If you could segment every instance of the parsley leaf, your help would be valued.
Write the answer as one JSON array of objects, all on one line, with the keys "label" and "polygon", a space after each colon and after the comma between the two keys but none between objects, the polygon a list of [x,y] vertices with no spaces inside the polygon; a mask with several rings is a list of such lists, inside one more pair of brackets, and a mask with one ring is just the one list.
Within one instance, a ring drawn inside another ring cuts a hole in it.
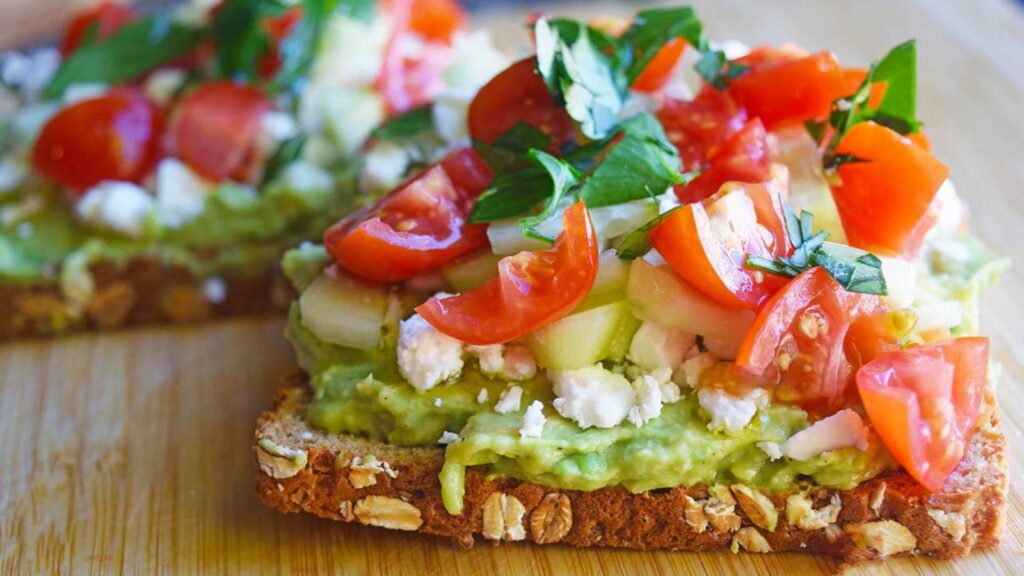
[{"label": "parsley leaf", "polygon": [[552,194],[552,178],[543,168],[535,164],[530,164],[518,170],[498,174],[488,190],[479,197],[468,220],[475,223],[491,222],[528,213]]},{"label": "parsley leaf", "polygon": [[528,153],[529,158],[541,167],[545,172],[551,183],[551,192],[543,209],[539,213],[521,219],[520,224],[523,234],[527,237],[554,243],[555,239],[539,231],[537,227],[553,216],[560,206],[563,199],[569,195],[572,188],[578,183],[579,175],[571,165],[542,151],[534,149]]},{"label": "parsley leaf", "polygon": [[768,273],[792,278],[813,267],[822,266],[846,291],[886,296],[887,288],[880,261],[875,255],[852,247],[827,241],[828,232],[813,233],[813,215],[805,210],[798,216],[787,202],[784,207],[786,233],[795,249],[791,257],[770,259],[748,254],[746,262],[748,266]]},{"label": "parsley leaf", "polygon": [[595,34],[599,41],[591,42],[591,29],[581,23],[562,19],[555,27],[542,17],[535,24],[538,70],[556,100],[563,103],[569,116],[578,122],[584,135],[592,139],[604,139],[616,126],[627,92],[626,83],[618,66],[616,54],[608,55],[597,46],[611,41],[606,37]]},{"label": "parsley leaf", "polygon": [[433,125],[433,107],[431,103],[406,111],[390,118],[373,130],[372,137],[381,140],[391,140],[411,138],[431,129]]},{"label": "parsley leaf", "polygon": [[215,14],[210,25],[210,30],[216,45],[216,50],[212,62],[212,72],[218,77],[239,81],[254,82],[259,79],[259,63],[271,48],[269,33],[262,23],[266,18],[281,15],[286,9],[286,5],[279,0],[226,0]]},{"label": "parsley leaf", "polygon": [[194,50],[207,37],[204,30],[170,22],[155,15],[125,25],[108,38],[82,45],[65,60],[50,83],[43,91],[43,96],[48,99],[60,98],[69,85],[81,83],[100,83],[112,85],[133,81],[149,71],[174,60]]},{"label": "parsley leaf", "polygon": [[644,255],[652,248],[649,238],[651,231],[667,217],[685,206],[678,206],[661,214],[634,231],[626,235],[620,243],[616,251],[619,258],[623,260],[633,260]]},{"label": "parsley leaf", "polygon": [[680,174],[681,162],[676,149],[668,140],[659,122],[649,112],[634,117],[624,122],[621,128],[622,138],[607,154],[582,187],[581,196],[589,207],[601,207],[661,195],[670,187],[682,182],[684,178]]},{"label": "parsley leaf", "polygon": [[299,159],[307,141],[306,135],[300,135],[288,139],[282,142],[267,161],[264,171],[263,178],[264,183],[273,181],[281,172],[286,167]]}]

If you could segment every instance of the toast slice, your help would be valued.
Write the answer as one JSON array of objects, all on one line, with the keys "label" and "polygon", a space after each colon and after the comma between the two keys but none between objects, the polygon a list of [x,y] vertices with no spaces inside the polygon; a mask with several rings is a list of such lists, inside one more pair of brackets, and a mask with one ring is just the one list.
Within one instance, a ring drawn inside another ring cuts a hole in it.
[{"label": "toast slice", "polygon": [[190,323],[231,316],[263,314],[284,310],[292,292],[277,270],[267,269],[253,275],[218,277],[212,280],[197,277],[185,268],[150,258],[138,258],[121,267],[103,263],[89,269],[95,287],[87,303],[81,304],[66,295],[56,283],[29,285],[0,285],[0,342],[7,340],[64,335],[77,332],[156,324]]},{"label": "toast slice", "polygon": [[799,486],[787,494],[764,494],[743,485],[662,489],[635,494],[618,487],[587,492],[560,490],[506,478],[489,478],[484,470],[467,470],[464,514],[455,517],[444,510],[438,476],[445,456],[442,447],[404,448],[344,435],[327,434],[310,427],[304,419],[311,392],[303,375],[294,375],[276,395],[273,408],[259,418],[253,448],[259,466],[258,491],[266,506],[286,513],[309,512],[322,518],[449,537],[467,549],[473,545],[478,534],[491,541],[525,540],[540,544],[562,543],[579,547],[598,546],[699,551],[726,548],[756,552],[791,551],[831,556],[851,564],[895,555],[921,554],[948,559],[996,546],[1002,533],[1007,495],[1007,445],[995,414],[973,435],[964,458],[941,493],[930,494],[902,470],[888,472],[848,491],[834,491],[812,485]]}]

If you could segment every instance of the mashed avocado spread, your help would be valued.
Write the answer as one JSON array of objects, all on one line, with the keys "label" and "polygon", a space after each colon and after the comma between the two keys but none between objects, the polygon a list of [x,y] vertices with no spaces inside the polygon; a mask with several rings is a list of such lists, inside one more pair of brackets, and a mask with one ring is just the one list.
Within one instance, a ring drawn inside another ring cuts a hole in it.
[{"label": "mashed avocado spread", "polygon": [[[519,434],[525,408],[536,399],[551,407],[552,386],[542,371],[528,381],[515,383],[524,390],[520,410],[502,415],[493,409],[496,400],[509,383],[483,374],[475,363],[469,362],[456,381],[421,392],[400,377],[395,358],[396,325],[386,326],[381,346],[369,353],[324,343],[304,327],[298,302],[292,306],[287,333],[298,354],[301,366],[310,374],[314,397],[307,416],[312,424],[333,433],[356,434],[397,445],[416,446],[435,445],[444,432],[458,433],[459,441],[447,446],[441,480],[446,507],[454,514],[461,510],[465,468],[480,465],[489,473],[565,489],[591,490],[616,485],[636,492],[677,486],[739,482],[769,491],[784,490],[804,478],[823,486],[848,490],[893,465],[892,459],[873,433],[866,451],[851,447],[830,451],[801,462],[787,458],[773,460],[758,445],[764,442],[781,443],[810,424],[808,414],[795,406],[770,403],[760,406],[751,424],[734,433],[708,430],[708,414],[701,409],[693,391],[685,390],[679,402],[665,405],[661,415],[639,428],[628,421],[609,429],[583,428],[547,408],[542,436],[524,438]],[[976,331],[978,293],[1009,264],[971,236],[950,236],[932,244],[919,263],[919,282],[922,301],[958,300],[964,306],[964,322],[955,332],[962,336]],[[330,261],[321,247],[313,247],[289,252],[284,261],[284,270],[300,290],[306,287]],[[487,401],[477,400],[485,389]]]}]

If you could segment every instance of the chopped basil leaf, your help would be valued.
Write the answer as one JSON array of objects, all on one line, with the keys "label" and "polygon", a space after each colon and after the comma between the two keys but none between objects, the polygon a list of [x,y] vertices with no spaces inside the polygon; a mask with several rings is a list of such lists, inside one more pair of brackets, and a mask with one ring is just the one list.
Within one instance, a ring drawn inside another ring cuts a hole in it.
[{"label": "chopped basil leaf", "polygon": [[226,0],[216,12],[212,20],[210,30],[217,48],[212,61],[212,71],[215,76],[237,81],[254,82],[260,79],[259,64],[271,49],[271,41],[267,29],[262,24],[266,18],[281,15],[288,7],[280,0]]},{"label": "chopped basil leaf", "polygon": [[638,13],[629,29],[624,33],[621,40],[629,49],[628,53],[633,57],[625,73],[630,85],[634,82],[653,59],[662,46],[677,38],[683,38],[692,46],[700,47],[708,45],[702,24],[690,6],[646,10]]},{"label": "chopped basil leaf", "polygon": [[601,207],[661,195],[670,187],[683,181],[680,171],[681,163],[676,149],[668,140],[660,124],[651,114],[643,113],[622,123],[622,137],[618,143],[613,143],[611,149],[586,181],[581,190],[581,196],[589,207]]},{"label": "chopped basil leaf", "polygon": [[306,135],[300,135],[286,140],[282,142],[274,153],[268,160],[264,172],[263,179],[264,183],[273,181],[281,172],[285,167],[299,159],[307,140]]},{"label": "chopped basil leaf", "polygon": [[798,217],[788,202],[784,207],[784,217],[786,233],[794,247],[794,253],[788,258],[769,259],[749,254],[746,260],[747,266],[775,275],[794,277],[811,268],[821,265],[846,291],[870,294],[887,295],[887,288],[880,261],[876,256],[865,251],[845,245],[826,241],[828,232],[813,233],[813,215],[804,210]]},{"label": "chopped basil leaf", "polygon": [[433,107],[430,103],[407,111],[390,118],[373,130],[372,136],[380,140],[390,140],[411,138],[431,129],[433,125]]},{"label": "chopped basil leaf", "polygon": [[528,153],[531,149],[546,150],[551,144],[551,137],[539,129],[525,122],[518,122],[497,138],[494,144],[516,153],[523,154]]},{"label": "chopped basil leaf", "polygon": [[528,154],[529,158],[539,165],[546,173],[551,183],[551,192],[544,207],[539,213],[521,219],[520,223],[524,236],[554,243],[555,239],[539,231],[537,227],[553,216],[564,199],[578,182],[578,173],[566,162],[539,150],[531,150]]},{"label": "chopped basil leaf", "polygon": [[353,4],[352,0],[302,0],[302,17],[282,42],[279,49],[281,64],[271,84],[271,90],[275,92],[293,92],[299,89],[300,80],[308,76],[329,20],[334,13],[339,10],[339,5],[348,7]]},{"label": "chopped basil leaf", "polygon": [[479,197],[470,216],[470,222],[491,222],[528,213],[552,194],[552,178],[542,167],[532,164],[521,169],[498,174],[490,188]]},{"label": "chopped basil leaf", "polygon": [[651,245],[649,240],[650,232],[667,217],[677,210],[685,207],[683,206],[678,206],[661,214],[624,237],[616,251],[619,258],[625,260],[633,260],[644,255],[651,250]]},{"label": "chopped basil leaf", "polygon": [[194,50],[207,36],[204,30],[169,22],[165,19],[152,16],[125,25],[108,38],[81,46],[64,61],[53,79],[43,92],[43,96],[48,99],[60,98],[69,85],[82,83],[99,83],[111,85],[133,81],[149,71],[174,60]]},{"label": "chopped basil leaf", "polygon": [[605,36],[597,36],[598,42],[591,41],[591,31],[587,26],[573,21],[563,20],[555,27],[542,17],[535,25],[538,70],[555,98],[564,105],[568,115],[578,122],[584,135],[593,139],[603,139],[616,127],[626,94],[626,83],[618,69],[616,54],[608,55],[598,47],[607,40]]}]

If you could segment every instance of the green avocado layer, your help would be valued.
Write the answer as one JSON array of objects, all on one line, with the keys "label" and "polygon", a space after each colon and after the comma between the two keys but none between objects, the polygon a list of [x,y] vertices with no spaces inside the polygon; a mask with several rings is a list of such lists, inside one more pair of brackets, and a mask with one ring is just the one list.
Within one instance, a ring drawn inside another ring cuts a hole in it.
[{"label": "green avocado layer", "polygon": [[[306,417],[313,425],[333,433],[356,434],[397,445],[435,445],[444,431],[457,433],[461,440],[447,446],[441,481],[446,508],[454,514],[461,510],[465,467],[482,466],[490,473],[563,489],[591,490],[616,485],[635,492],[701,483],[716,484],[742,483],[769,491],[780,491],[808,478],[825,487],[850,489],[894,464],[877,437],[872,434],[867,451],[846,448],[825,453],[805,461],[773,460],[757,446],[762,442],[781,443],[809,424],[808,414],[796,407],[776,403],[759,409],[750,425],[738,433],[711,432],[706,425],[708,419],[692,391],[684,391],[681,401],[664,407],[660,416],[639,428],[627,422],[610,429],[583,429],[551,409],[552,389],[543,372],[530,381],[515,383],[523,388],[522,410],[508,414],[495,413],[492,406],[509,383],[483,375],[471,361],[456,381],[421,393],[405,382],[398,372],[394,353],[396,326],[387,327],[381,348],[367,353],[324,343],[304,327],[297,302],[292,307],[286,333],[298,353],[300,364],[310,375],[314,398]],[[975,331],[977,293],[1008,264],[976,240],[967,236],[947,239],[959,247],[949,254],[933,254],[922,263],[922,288],[930,298],[963,301],[967,313],[961,334]],[[289,252],[284,261],[285,271],[302,290],[329,261],[321,247]],[[524,408],[536,399],[544,402],[546,422],[540,438],[520,437]],[[481,389],[487,389],[488,402],[476,402]]]}]

